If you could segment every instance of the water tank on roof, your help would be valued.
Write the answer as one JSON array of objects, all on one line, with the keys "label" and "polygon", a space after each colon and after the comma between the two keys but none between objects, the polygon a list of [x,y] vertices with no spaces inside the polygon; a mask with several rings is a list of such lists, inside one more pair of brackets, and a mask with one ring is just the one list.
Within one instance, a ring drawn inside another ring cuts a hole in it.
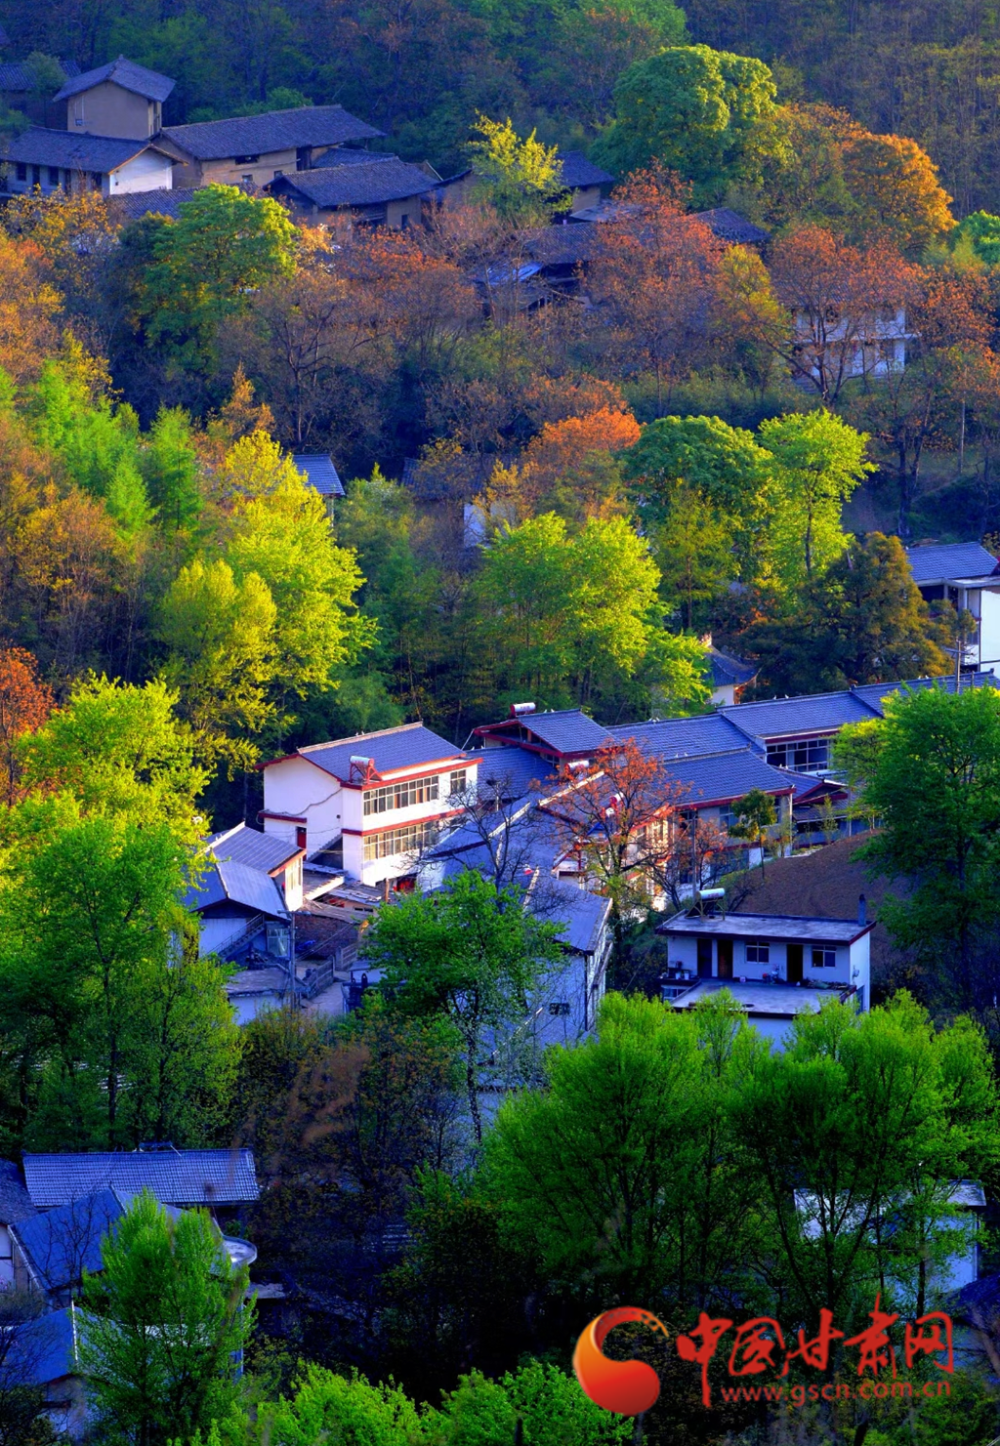
[{"label": "water tank on roof", "polygon": [[533,702],[525,702],[512,704],[510,710],[511,717],[519,717],[536,712],[536,704]]}]

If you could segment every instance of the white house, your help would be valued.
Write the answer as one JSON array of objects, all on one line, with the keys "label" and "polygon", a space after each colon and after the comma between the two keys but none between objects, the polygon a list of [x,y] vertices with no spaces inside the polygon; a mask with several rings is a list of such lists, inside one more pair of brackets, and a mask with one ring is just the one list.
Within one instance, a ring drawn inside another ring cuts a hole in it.
[{"label": "white house", "polygon": [[776,1042],[784,1038],[798,1013],[818,1011],[827,999],[852,1000],[860,1011],[870,1007],[870,934],[875,925],[865,922],[863,907],[856,921],[776,915],[738,914],[702,914],[695,907],[661,923],[656,931],[668,941],[667,979],[662,994],[675,1008],[687,1010],[712,993],[727,987],[758,1031]]},{"label": "white house", "polygon": [[309,746],[261,765],[264,779],[264,808],[260,814],[266,834],[288,839],[302,837],[310,867],[340,873],[352,881],[373,885],[387,879],[408,879],[416,875],[416,860],[460,810],[459,797],[476,786],[477,759],[416,722],[385,730]]},{"label": "white house", "polygon": [[41,193],[97,191],[106,197],[172,188],[172,157],[154,141],[83,134],[33,126],[4,143],[2,155],[4,173],[3,190],[14,193],[31,193],[38,189]]},{"label": "white house", "polygon": [[287,836],[271,836],[242,824],[211,837],[206,844],[206,864],[197,882],[189,888],[184,903],[199,919],[199,951],[202,956],[213,953],[228,959],[251,944],[288,963],[291,915],[303,906],[304,829]]},{"label": "white house", "polygon": [[966,637],[962,667],[997,674],[1000,670],[1000,562],[978,542],[947,545],[919,545],[906,549],[913,579],[925,601],[932,605],[936,602],[950,602],[958,611],[967,610],[977,621],[972,635]]}]

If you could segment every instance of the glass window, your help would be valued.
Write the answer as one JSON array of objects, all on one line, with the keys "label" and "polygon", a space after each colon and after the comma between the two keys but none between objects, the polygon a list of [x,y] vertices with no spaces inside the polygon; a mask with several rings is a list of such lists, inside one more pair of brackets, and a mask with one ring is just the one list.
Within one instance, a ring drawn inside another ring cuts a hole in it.
[{"label": "glass window", "polygon": [[812,968],[836,968],[836,948],[827,946],[813,946],[812,951]]},{"label": "glass window", "polygon": [[824,772],[829,766],[829,738],[785,741],[767,744],[767,762],[775,766],[801,772]]},{"label": "glass window", "polygon": [[463,769],[451,771],[449,779],[449,797],[464,794],[467,788],[467,770]]},{"label": "glass window", "polygon": [[243,184],[247,186],[252,186],[254,182],[253,174],[247,173],[242,175],[241,179]]},{"label": "glass window", "polygon": [[363,800],[363,814],[367,816],[383,813],[387,811],[437,801],[439,797],[439,780],[437,776],[398,783],[364,791]]},{"label": "glass window", "polygon": [[16,170],[17,179],[20,181],[27,181],[27,167],[26,163],[17,163]]},{"label": "glass window", "polygon": [[58,186],[60,182],[60,172],[58,167],[48,167],[48,179],[50,184],[54,186]]},{"label": "glass window", "polygon": [[432,821],[371,834],[364,838],[364,861],[369,862],[401,854],[418,852],[430,846],[434,841],[437,831],[436,826]]},{"label": "glass window", "polygon": [[570,1004],[566,1001],[554,1001],[549,1003],[549,1014],[556,1016],[568,1016],[570,1013]]},{"label": "glass window", "polygon": [[746,963],[769,964],[769,942],[760,940],[751,940],[746,942]]}]

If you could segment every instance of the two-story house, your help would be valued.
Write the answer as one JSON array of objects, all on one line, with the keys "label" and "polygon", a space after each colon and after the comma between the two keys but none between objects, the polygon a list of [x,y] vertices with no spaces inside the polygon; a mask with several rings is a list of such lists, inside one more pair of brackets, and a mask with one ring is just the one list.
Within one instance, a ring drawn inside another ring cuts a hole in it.
[{"label": "two-story house", "polygon": [[308,746],[263,764],[264,802],[261,818],[267,836],[303,840],[310,868],[324,868],[368,885],[415,876],[417,860],[461,809],[461,798],[476,785],[477,759],[416,722],[385,730]]},{"label": "two-story house", "polygon": [[975,620],[975,628],[964,638],[965,648],[962,669],[1000,673],[1000,562],[978,543],[916,545],[906,550],[914,582],[927,604],[950,603],[956,610],[969,612]]}]

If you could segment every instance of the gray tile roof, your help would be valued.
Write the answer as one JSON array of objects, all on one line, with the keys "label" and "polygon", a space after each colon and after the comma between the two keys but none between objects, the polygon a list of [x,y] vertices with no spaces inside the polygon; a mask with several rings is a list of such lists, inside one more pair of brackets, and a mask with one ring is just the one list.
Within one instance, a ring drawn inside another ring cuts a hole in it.
[{"label": "gray tile roof", "polygon": [[440,183],[417,166],[392,156],[372,158],[368,164],[341,165],[294,173],[270,181],[265,188],[277,194],[297,193],[321,209],[377,205],[426,194],[434,190]]},{"label": "gray tile roof", "polygon": [[80,1282],[84,1271],[97,1272],[102,1268],[101,1241],[126,1211],[111,1188],[103,1188],[15,1225],[15,1237],[27,1254],[44,1290],[57,1291]]},{"label": "gray tile roof", "polygon": [[322,496],[344,497],[346,493],[332,458],[329,453],[319,454],[300,454],[293,455],[293,462],[298,471],[304,474],[309,484]]},{"label": "gray tile roof", "polygon": [[491,780],[501,787],[503,796],[515,799],[529,792],[534,785],[555,781],[555,772],[549,762],[537,754],[515,746],[506,747],[474,750],[470,757],[479,764],[477,775],[480,787],[491,784]]},{"label": "gray tile roof", "polygon": [[310,169],[324,169],[346,165],[368,165],[381,161],[397,158],[386,153],[372,152],[360,148],[345,146],[336,146],[318,156],[311,161]]},{"label": "gray tile roof", "polygon": [[32,88],[32,81],[24,67],[20,62],[6,62],[0,64],[0,91],[9,92],[26,92]]},{"label": "gray tile roof", "polygon": [[307,147],[331,146],[382,137],[383,132],[352,115],[339,104],[282,110],[256,115],[166,128],[163,134],[196,159],[209,160]]},{"label": "gray tile roof", "polygon": [[25,1177],[32,1202],[42,1210],[64,1205],[103,1188],[111,1188],[123,1200],[147,1188],[161,1204],[180,1206],[237,1204],[258,1199],[259,1193],[252,1150],[176,1150],[166,1148],[128,1152],[41,1154],[24,1154],[23,1161]]},{"label": "gray tile roof", "polygon": [[158,151],[155,143],[139,139],[123,139],[81,134],[33,126],[7,142],[3,149],[3,158],[8,161],[51,166],[70,170],[108,173],[115,170],[134,157],[148,150]]},{"label": "gray tile roof", "polygon": [[557,158],[562,162],[561,179],[564,186],[571,189],[614,183],[615,177],[591,161],[580,151],[560,151]]},{"label": "gray tile roof", "polygon": [[795,734],[832,732],[846,725],[871,719],[878,712],[849,690],[837,692],[739,704],[719,710],[723,716],[737,726],[750,738],[769,738]]},{"label": "gray tile roof", "polygon": [[768,239],[770,233],[751,222],[730,208],[720,207],[696,213],[696,218],[704,222],[718,239],[737,244],[750,245],[759,245]]},{"label": "gray tile roof", "polygon": [[595,751],[613,741],[608,729],[597,723],[579,709],[530,713],[516,720],[540,743],[562,754],[583,753]]},{"label": "gray tile roof", "polygon": [[268,874],[281,866],[300,852],[294,841],[240,824],[211,838],[206,847],[217,861],[240,864]]},{"label": "gray tile roof", "polygon": [[5,1377],[9,1382],[30,1386],[43,1386],[80,1372],[77,1356],[78,1335],[72,1307],[56,1311],[48,1311],[18,1327],[5,1360]]},{"label": "gray tile roof", "polygon": [[239,905],[256,913],[262,913],[274,918],[287,918],[287,912],[282,894],[274,880],[263,870],[243,863],[220,860],[215,860],[204,869],[198,885],[189,887],[183,900],[184,907],[193,911],[202,911],[210,907],[227,902]]},{"label": "gray tile roof", "polygon": [[996,572],[998,566],[996,558],[977,542],[946,545],[919,545],[906,549],[914,581],[919,585],[955,578],[987,576]]},{"label": "gray tile roof", "polygon": [[611,910],[611,900],[572,885],[548,880],[542,895],[543,904],[539,915],[548,921],[562,924],[557,940],[575,953],[590,954],[596,951],[602,929],[606,926]]},{"label": "gray tile roof", "polygon": [[755,914],[720,914],[701,917],[695,909],[665,921],[657,926],[656,932],[660,934],[686,934],[718,936],[726,938],[756,938],[776,940],[781,939],[806,942],[851,943],[873,929],[875,924],[860,925],[858,921],[799,916]]},{"label": "gray tile roof", "polygon": [[14,1161],[0,1160],[0,1225],[8,1225],[27,1218],[35,1214],[35,1208],[23,1182],[19,1166]]},{"label": "gray tile roof", "polygon": [[[297,750],[298,754],[330,774],[344,781],[351,781],[351,756],[371,758],[376,772],[384,774],[441,762],[457,766],[466,758],[465,753],[418,722],[380,731],[305,747]],[[262,766],[267,767],[284,760],[276,759]]]},{"label": "gray tile roof", "polygon": [[615,738],[623,741],[632,738],[645,751],[667,760],[676,758],[724,752],[746,746],[746,734],[719,713],[710,713],[687,718],[651,721],[637,724],[614,725],[609,731]]},{"label": "gray tile roof", "polygon": [[757,665],[745,662],[710,645],[707,652],[713,685],[717,688],[732,685],[741,686],[752,680],[758,672]]},{"label": "gray tile roof", "polygon": [[119,194],[108,198],[107,204],[112,214],[117,213],[126,221],[137,220],[148,214],[159,214],[175,219],[179,216],[181,206],[192,199],[194,192],[189,189],[174,189],[158,188],[151,191]]},{"label": "gray tile roof", "polygon": [[740,799],[755,788],[772,795],[790,791],[792,784],[782,772],[768,764],[756,753],[746,747],[731,752],[672,760],[667,764],[667,771],[684,792],[684,801],[698,807],[713,803]]},{"label": "gray tile roof", "polygon": [[58,102],[90,89],[104,82],[110,81],[129,91],[154,101],[163,102],[169,97],[175,86],[174,80],[135,63],[120,55],[116,60],[68,80],[54,98]]}]

